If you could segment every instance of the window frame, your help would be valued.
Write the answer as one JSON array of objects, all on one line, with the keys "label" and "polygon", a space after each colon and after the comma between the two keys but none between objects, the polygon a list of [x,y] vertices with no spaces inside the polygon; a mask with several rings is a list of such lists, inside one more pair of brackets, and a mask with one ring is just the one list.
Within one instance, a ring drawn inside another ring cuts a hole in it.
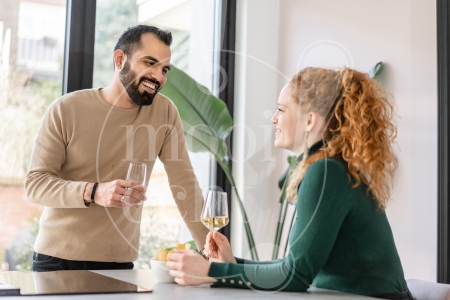
[{"label": "window frame", "polygon": [[[235,59],[236,27],[236,9],[237,5],[236,0],[222,0],[220,18],[220,31],[222,39],[221,42],[219,60],[220,67],[224,70],[227,77],[229,79],[224,89],[219,92],[219,98],[224,101],[231,115],[232,119],[234,119],[234,97]],[[222,187],[223,191],[228,194],[228,200],[229,216],[232,217],[232,187],[225,173],[216,161],[216,179],[215,185]],[[231,132],[226,141],[228,150],[229,152],[228,157],[232,157],[233,137],[233,133]],[[223,234],[230,240],[231,236],[231,225],[226,226],[219,230]],[[220,71],[219,86],[224,79]],[[230,166],[230,170],[232,170],[232,166]],[[230,217],[230,224],[232,221]]]},{"label": "window frame", "polygon": [[67,0],[66,30],[64,54],[63,74],[62,95],[75,91],[85,89],[92,88],[93,77],[94,59],[95,28],[96,6],[96,0]]},{"label": "window frame", "polygon": [[437,62],[438,80],[437,84],[438,92],[438,212],[437,221],[438,231],[437,260],[437,282],[442,283],[450,283],[450,249],[449,245],[450,235],[450,225],[449,221],[450,213],[449,197],[450,175],[450,132],[449,128],[450,124],[450,108],[449,104],[450,88],[450,65],[449,61],[450,57],[450,4],[445,0],[437,0],[436,4],[437,12]]}]

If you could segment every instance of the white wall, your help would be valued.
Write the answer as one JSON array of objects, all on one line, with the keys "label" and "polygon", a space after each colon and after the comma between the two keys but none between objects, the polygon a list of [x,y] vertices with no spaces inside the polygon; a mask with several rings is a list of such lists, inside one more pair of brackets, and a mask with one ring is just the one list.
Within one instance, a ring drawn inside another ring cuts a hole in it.
[{"label": "white wall", "polygon": [[[346,65],[366,72],[379,61],[385,62],[385,68],[380,79],[384,88],[390,93],[397,107],[398,144],[395,150],[400,160],[392,195],[393,200],[387,211],[406,277],[436,281],[437,215],[437,100],[436,13],[435,1],[425,0],[380,0],[376,1],[346,0],[239,0],[238,7],[235,112],[235,122],[241,126],[235,130],[234,151],[236,158],[242,159],[248,154],[253,154],[243,162],[234,162],[234,172],[250,218],[261,259],[270,259],[278,209],[277,199],[279,193],[276,182],[287,166],[285,162],[288,152],[272,148],[274,139],[269,117],[275,110],[278,93],[290,77],[301,68],[310,65],[331,67]],[[235,255],[248,256],[246,241],[239,218],[238,208],[235,204],[233,213],[232,244]],[[243,130],[244,124],[249,131]]]},{"label": "white wall", "polygon": [[[436,281],[437,217],[437,100],[436,13],[435,1],[423,0],[384,0],[372,1],[350,0],[281,0],[280,4],[279,67],[280,71],[291,76],[302,67],[312,65],[329,67],[347,65],[366,72],[379,61],[383,61],[386,65],[381,77],[382,86],[392,95],[397,108],[398,142],[397,151],[399,162],[391,203],[387,212],[404,269],[406,278],[417,278]],[[280,80],[279,89],[284,85],[286,81]],[[278,156],[279,161],[285,156],[284,152]]]},{"label": "white wall", "polygon": [[[239,0],[237,4],[236,56],[235,97],[234,123],[235,127],[234,131],[233,152],[234,156],[233,171],[240,195],[243,199],[257,245],[260,259],[270,260],[278,210],[277,198],[278,194],[276,182],[278,177],[274,171],[276,167],[275,153],[273,147],[274,128],[270,121],[271,116],[275,110],[278,96],[278,55],[279,0],[266,1],[256,0]],[[232,245],[234,254],[241,257],[249,257],[247,243],[238,206],[234,203],[232,214]]]},{"label": "white wall", "polygon": [[[189,41],[189,67],[188,74],[200,84],[206,87],[208,90],[213,91],[213,75],[215,71],[215,67],[213,64],[214,50],[214,37],[215,5],[213,1],[205,0],[189,0],[190,9],[189,13],[191,22]],[[210,187],[210,166],[212,157],[209,153],[203,152],[198,153],[190,153],[191,161],[204,196]],[[189,14],[185,12],[185,15]]]}]

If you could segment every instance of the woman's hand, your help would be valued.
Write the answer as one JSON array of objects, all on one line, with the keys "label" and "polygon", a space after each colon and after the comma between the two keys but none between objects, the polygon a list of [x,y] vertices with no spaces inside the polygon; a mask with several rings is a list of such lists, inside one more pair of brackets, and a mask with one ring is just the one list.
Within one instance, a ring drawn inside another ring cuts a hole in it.
[{"label": "woman's hand", "polygon": [[175,278],[175,282],[181,285],[199,285],[205,283],[213,283],[217,281],[216,279],[207,276],[210,268],[211,263],[206,260],[194,250],[175,250],[175,253],[170,253],[167,258],[168,260],[166,266],[171,269],[170,274]]},{"label": "woman's hand", "polygon": [[209,232],[206,238],[206,243],[203,252],[207,257],[210,257],[210,260],[214,262],[223,262],[236,263],[236,259],[234,257],[228,240],[225,236],[215,230],[214,232]]}]

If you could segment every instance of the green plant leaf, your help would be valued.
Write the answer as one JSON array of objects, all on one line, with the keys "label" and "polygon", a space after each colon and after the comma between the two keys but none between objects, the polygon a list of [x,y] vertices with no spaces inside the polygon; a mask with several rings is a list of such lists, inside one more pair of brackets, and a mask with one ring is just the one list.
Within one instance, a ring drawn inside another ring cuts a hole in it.
[{"label": "green plant leaf", "polygon": [[187,143],[188,147],[191,152],[209,152],[214,154],[217,160],[226,161],[227,151],[225,140],[229,134],[232,128],[232,119],[224,102],[210,93],[207,88],[199,84],[184,72],[171,65],[171,70],[168,74],[168,78],[166,83],[162,89],[161,93],[171,99],[177,107],[182,120]]},{"label": "green plant leaf", "polygon": [[299,162],[298,163],[297,158],[295,155],[291,155],[287,157],[287,159],[290,169],[293,170],[296,168]]},{"label": "green plant leaf", "polygon": [[[191,245],[190,250],[198,250],[196,245],[194,241],[192,240],[187,242],[184,244],[189,244]],[[168,247],[163,250],[170,251],[177,248],[178,247]]]},{"label": "green plant leaf", "polygon": [[368,73],[370,78],[377,78],[382,71],[384,66],[383,62],[378,62]]}]

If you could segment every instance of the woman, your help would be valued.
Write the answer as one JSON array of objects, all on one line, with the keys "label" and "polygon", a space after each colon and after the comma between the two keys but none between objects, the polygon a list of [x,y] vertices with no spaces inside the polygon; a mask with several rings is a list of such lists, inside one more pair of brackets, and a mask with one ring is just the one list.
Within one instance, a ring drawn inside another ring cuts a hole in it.
[{"label": "woman", "polygon": [[300,162],[290,176],[287,189],[287,199],[297,206],[297,216],[289,237],[290,250],[287,257],[275,261],[259,262],[234,258],[226,238],[218,232],[208,234],[204,252],[207,256],[214,257],[214,262],[205,261],[197,253],[180,251],[170,255],[167,265],[178,284],[191,285],[212,282],[216,286],[244,287],[265,290],[306,291],[310,285],[322,288],[357,294],[396,299],[411,299],[407,287],[389,223],[384,212],[390,195],[390,185],[398,162],[390,147],[396,136],[396,129],[391,121],[393,109],[381,87],[365,74],[349,69],[335,70],[316,68],[306,68],[294,76],[289,84],[284,87],[278,101],[278,109],[271,121],[276,125],[276,147],[292,150],[299,158]]}]

